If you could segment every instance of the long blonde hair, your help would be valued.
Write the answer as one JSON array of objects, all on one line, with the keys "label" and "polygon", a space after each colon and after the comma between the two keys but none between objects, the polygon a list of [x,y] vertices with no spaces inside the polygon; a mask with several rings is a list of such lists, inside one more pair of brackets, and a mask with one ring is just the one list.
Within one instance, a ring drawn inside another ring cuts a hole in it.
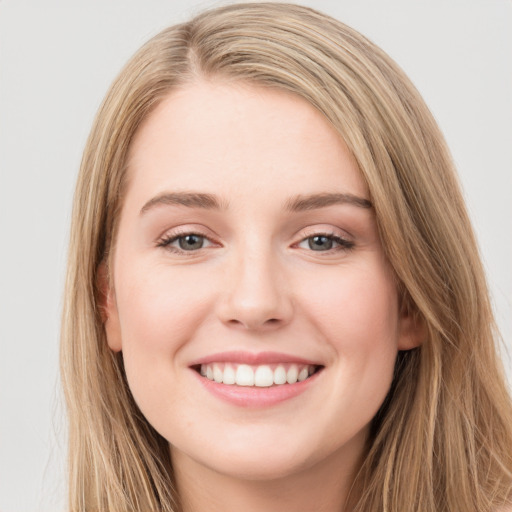
[{"label": "long blonde hair", "polygon": [[353,153],[366,180],[375,212],[384,249],[396,275],[402,306],[426,325],[426,339],[418,349],[399,353],[392,388],[373,423],[370,442],[350,496],[355,512],[487,512],[510,500],[512,476],[512,407],[496,351],[493,319],[483,269],[450,156],[436,122],[409,80],[386,54],[354,30],[307,7],[276,3],[248,3],[226,6],[202,13],[190,22],[170,27],[152,39],[131,59],[112,86],[96,118],[83,157],[74,203],[62,330],[61,369],[69,416],[69,511],[179,511],[167,442],[153,429],[139,411],[128,389],[121,356],[107,348],[97,283],[100,264],[107,261],[114,242],[124,192],[126,159],[130,144],[140,124],[165,96],[193,81],[203,78],[241,81],[292,92],[315,106],[336,129]]}]

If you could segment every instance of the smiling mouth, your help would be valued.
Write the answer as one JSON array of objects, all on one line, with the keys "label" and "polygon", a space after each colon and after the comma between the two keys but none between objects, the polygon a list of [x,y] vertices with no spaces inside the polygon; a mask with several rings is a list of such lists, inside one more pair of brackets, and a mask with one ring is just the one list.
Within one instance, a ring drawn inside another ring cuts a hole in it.
[{"label": "smiling mouth", "polygon": [[268,388],[269,387],[292,385],[306,380],[323,369],[324,367],[320,365],[300,364],[291,363],[285,364],[272,364],[254,365],[216,362],[212,363],[197,365],[192,367],[196,371],[204,378],[217,383],[235,386]]}]

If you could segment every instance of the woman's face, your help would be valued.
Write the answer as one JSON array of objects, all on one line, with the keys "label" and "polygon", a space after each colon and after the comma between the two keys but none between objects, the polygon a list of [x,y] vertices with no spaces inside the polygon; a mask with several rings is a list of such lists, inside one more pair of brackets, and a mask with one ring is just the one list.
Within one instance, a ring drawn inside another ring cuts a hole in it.
[{"label": "woman's face", "polygon": [[107,338],[112,350],[122,350],[129,386],[138,405],[149,422],[170,443],[173,460],[220,473],[254,479],[276,478],[297,473],[327,461],[352,466],[361,454],[370,423],[389,391],[397,351],[417,345],[417,336],[409,318],[400,316],[393,276],[382,249],[365,182],[343,141],[314,107],[292,94],[245,85],[199,82],[171,94],[142,125],[130,150],[128,183],[113,260],[112,288],[107,291]]}]

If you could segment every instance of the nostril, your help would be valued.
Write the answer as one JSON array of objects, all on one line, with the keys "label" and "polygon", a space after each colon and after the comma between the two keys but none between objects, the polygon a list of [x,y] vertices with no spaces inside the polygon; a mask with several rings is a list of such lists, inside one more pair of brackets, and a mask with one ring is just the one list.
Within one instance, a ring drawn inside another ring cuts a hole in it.
[{"label": "nostril", "polygon": [[267,328],[272,328],[277,327],[283,322],[278,318],[272,318],[265,320],[261,321],[256,318],[254,319],[248,318],[244,320],[233,318],[229,320],[228,319],[227,323],[235,327],[242,327],[247,329],[256,330],[264,330]]}]

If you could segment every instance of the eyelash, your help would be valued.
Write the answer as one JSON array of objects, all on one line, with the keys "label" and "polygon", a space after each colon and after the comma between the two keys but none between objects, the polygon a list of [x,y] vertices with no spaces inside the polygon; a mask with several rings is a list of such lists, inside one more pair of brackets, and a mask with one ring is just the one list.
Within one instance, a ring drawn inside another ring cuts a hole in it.
[{"label": "eyelash", "polygon": [[[165,249],[177,254],[186,255],[192,255],[204,248],[202,247],[195,250],[186,250],[170,245],[188,236],[195,236],[207,241],[212,244],[215,243],[206,236],[196,232],[190,231],[191,232],[175,233],[163,237],[158,241],[157,246]],[[302,237],[300,241],[293,245],[297,246],[307,241],[316,237],[324,237],[337,244],[337,248],[331,248],[324,251],[315,251],[311,248],[311,252],[326,253],[330,253],[342,251],[349,251],[353,249],[355,245],[354,243],[333,233],[321,232]]]},{"label": "eyelash", "polygon": [[328,253],[343,251],[348,251],[354,248],[355,246],[354,242],[350,241],[331,232],[319,232],[308,236],[304,236],[299,243],[294,245],[298,245],[309,240],[318,237],[324,237],[337,244],[339,247],[329,249],[324,251],[313,251],[311,248],[311,252]]},{"label": "eyelash", "polygon": [[165,235],[158,241],[157,246],[165,249],[177,254],[191,255],[199,250],[203,249],[203,247],[197,250],[184,250],[177,247],[173,247],[171,244],[179,240],[188,236],[195,236],[202,239],[206,240],[213,244],[214,242],[210,240],[207,236],[201,234],[193,231],[186,232],[174,233],[169,235]]}]

